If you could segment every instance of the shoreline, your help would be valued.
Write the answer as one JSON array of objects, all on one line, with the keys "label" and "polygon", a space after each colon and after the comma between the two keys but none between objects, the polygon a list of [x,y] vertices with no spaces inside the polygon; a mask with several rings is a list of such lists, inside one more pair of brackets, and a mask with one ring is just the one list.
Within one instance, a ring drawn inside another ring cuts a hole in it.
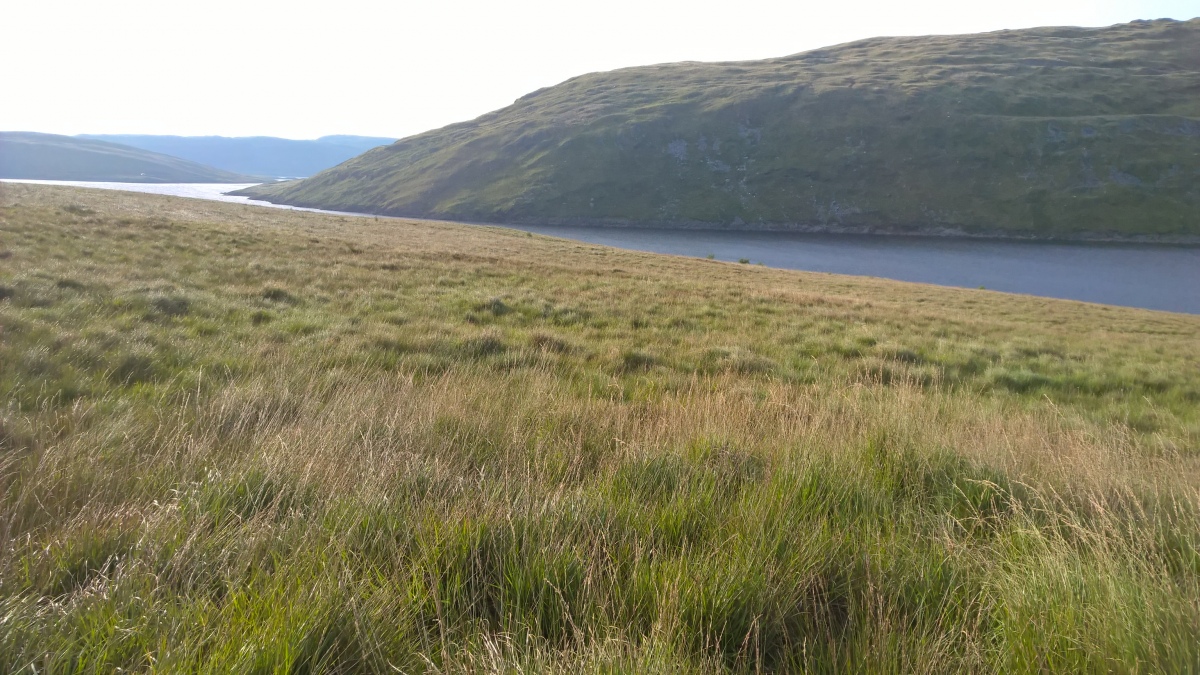
[{"label": "shoreline", "polygon": [[[207,195],[190,198],[217,204],[261,207],[256,213],[293,211],[338,218],[356,230],[355,219],[364,227],[403,231],[409,224],[432,223],[522,234],[530,233],[619,249],[690,258],[718,257],[721,261],[754,261],[773,268],[880,278],[950,287],[985,288],[1002,292],[1186,314],[1200,314],[1193,290],[1200,247],[1169,245],[1153,242],[1075,242],[943,236],[895,236],[777,231],[766,233],[705,229],[658,229],[639,227],[559,227],[434,220],[278,206],[241,197],[229,197],[214,189]],[[96,195],[109,191],[116,200],[147,195],[190,199],[176,194],[53,185]],[[1164,294],[1161,283],[1174,289]],[[1145,281],[1159,279],[1152,288]],[[244,217],[255,217],[248,209]]]},{"label": "shoreline", "polygon": [[485,221],[406,213],[339,211],[303,202],[274,201],[268,196],[255,193],[252,187],[231,191],[226,195],[246,197],[281,208],[303,208],[348,215],[462,223],[482,226],[523,227],[603,228],[617,230],[671,230],[725,232],[773,232],[789,234],[817,234],[873,237],[886,236],[940,239],[957,239],[1039,243],[1078,244],[1133,244],[1178,247],[1200,247],[1200,235],[1158,235],[1152,234],[1132,235],[1092,232],[1063,235],[1020,234],[995,231],[973,232],[951,226],[923,227],[784,223],[734,223],[723,225],[702,221],[633,221],[625,219],[523,218],[501,221]]},{"label": "shoreline", "polygon": [[864,225],[808,224],[792,223],[733,223],[722,225],[701,221],[654,221],[640,222],[623,219],[533,218],[502,221],[472,220],[414,214],[381,213],[335,210],[307,204],[276,201],[252,191],[261,184],[254,184],[218,194],[222,196],[239,197],[248,201],[222,200],[203,195],[175,195],[147,190],[126,190],[115,186],[196,185],[209,186],[238,184],[206,183],[130,183],[111,181],[80,181],[2,178],[0,183],[36,184],[175,196],[271,208],[286,209],[355,217],[401,219],[446,222],[482,226],[516,228],[530,227],[597,228],[616,230],[660,230],[714,232],[739,232],[916,238],[922,239],[990,241],[1055,244],[1094,244],[1139,245],[1192,248],[1200,247],[1200,235],[1125,235],[1108,233],[1086,232],[1065,236],[1008,233],[995,231],[975,232],[948,226],[925,228],[906,226],[885,227]]}]

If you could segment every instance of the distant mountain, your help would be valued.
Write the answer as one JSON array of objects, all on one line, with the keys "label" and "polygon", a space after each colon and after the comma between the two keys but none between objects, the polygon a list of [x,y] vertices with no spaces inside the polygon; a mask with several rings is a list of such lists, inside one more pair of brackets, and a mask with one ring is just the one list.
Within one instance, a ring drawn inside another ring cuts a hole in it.
[{"label": "distant mountain", "polygon": [[295,140],[271,137],[171,136],[139,135],[82,135],[79,137],[118,143],[187,159],[234,172],[273,177],[304,177],[313,175],[373,148],[392,143],[396,139],[343,135],[327,136],[312,140]]},{"label": "distant mountain", "polygon": [[0,178],[159,183],[189,182],[208,183],[260,183],[262,178],[226,171],[183,159],[120,144],[60,135],[26,132],[0,132]]},{"label": "distant mountain", "polygon": [[883,232],[967,233],[1044,237],[1158,236],[1180,238],[1200,236],[1200,24],[1199,20],[1137,22],[1105,28],[1044,28],[959,36],[876,38],[769,60],[732,63],[675,63],[588,74],[530,94],[501,110],[376,149],[306,180],[260,186],[247,191],[258,197],[301,206],[472,221]]}]

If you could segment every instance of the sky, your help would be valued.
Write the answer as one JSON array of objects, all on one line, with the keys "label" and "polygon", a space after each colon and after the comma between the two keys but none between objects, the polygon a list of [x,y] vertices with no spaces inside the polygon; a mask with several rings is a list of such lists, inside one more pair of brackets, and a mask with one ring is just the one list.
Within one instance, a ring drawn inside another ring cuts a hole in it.
[{"label": "sky", "polygon": [[1049,25],[1103,26],[1139,19],[1200,17],[1200,0],[1005,0],[1001,2],[824,0],[820,2],[752,0],[605,0],[419,1],[301,0],[0,0],[0,129],[68,134],[121,133],[312,138],[333,133],[401,137],[474,117],[509,104],[526,93],[587,72],[674,61],[720,61],[768,58],[874,36],[968,33]]}]

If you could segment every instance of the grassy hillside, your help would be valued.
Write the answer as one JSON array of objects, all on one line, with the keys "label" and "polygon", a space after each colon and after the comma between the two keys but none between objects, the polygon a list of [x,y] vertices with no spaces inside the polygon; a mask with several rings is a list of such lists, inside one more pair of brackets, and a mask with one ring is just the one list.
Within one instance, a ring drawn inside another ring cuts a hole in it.
[{"label": "grassy hillside", "polygon": [[0,196],[0,672],[698,672],[1196,672],[1200,658],[1200,317],[628,252],[493,228],[329,216],[154,196],[5,184]]},{"label": "grassy hillside", "polygon": [[510,106],[475,120],[422,134],[370,152],[303,182],[255,188],[255,195],[290,204],[389,214],[498,222],[545,222],[939,233],[944,231],[1046,237],[1151,235],[1200,239],[1200,19],[1187,22],[1140,22],[1100,29],[1048,28],[959,36],[872,39],[771,60],[735,63],[677,63],[585,75],[524,97]]},{"label": "grassy hillside", "polygon": [[214,168],[183,159],[114,143],[57,135],[26,132],[0,132],[0,178],[153,183],[191,182],[196,183],[239,183],[258,182],[261,178]]},{"label": "grassy hillside", "polygon": [[327,136],[312,140],[298,140],[269,137],[223,137],[217,136],[195,137],[148,135],[82,135],[78,137],[117,143],[187,159],[229,171],[260,176],[285,177],[307,177],[341,163],[370,149],[391,143],[396,139],[355,136]]}]

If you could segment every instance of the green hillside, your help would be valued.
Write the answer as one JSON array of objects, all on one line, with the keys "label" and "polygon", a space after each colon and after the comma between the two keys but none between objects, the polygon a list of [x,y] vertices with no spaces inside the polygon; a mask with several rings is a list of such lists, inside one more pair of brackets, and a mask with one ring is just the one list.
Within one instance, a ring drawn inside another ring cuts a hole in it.
[{"label": "green hillside", "polygon": [[115,143],[59,135],[24,132],[0,132],[0,178],[21,179],[162,183],[186,182],[201,183],[236,183],[259,182],[259,178],[222,170],[187,160]]},{"label": "green hillside", "polygon": [[1094,237],[1141,235],[1193,238],[1200,232],[1200,20],[1137,22],[1100,29],[1046,28],[972,35],[872,39],[776,59],[735,63],[675,63],[585,75],[523,97],[508,108],[381,147],[306,180],[251,189],[254,195],[294,205],[464,220],[892,232],[959,232],[1021,236]]}]

